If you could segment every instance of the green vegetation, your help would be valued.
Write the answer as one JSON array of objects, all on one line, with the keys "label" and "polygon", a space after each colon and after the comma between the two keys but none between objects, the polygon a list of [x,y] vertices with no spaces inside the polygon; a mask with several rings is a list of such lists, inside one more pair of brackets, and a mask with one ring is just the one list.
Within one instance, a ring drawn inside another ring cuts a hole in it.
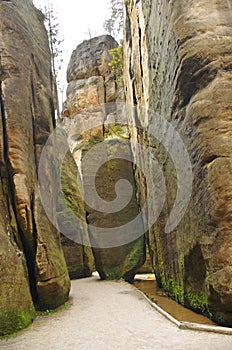
[{"label": "green vegetation", "polygon": [[190,293],[185,293],[186,306],[190,307],[191,308],[197,312],[202,313],[207,316],[212,317],[212,315],[209,310],[208,306],[208,302],[205,296],[204,292],[192,292]]},{"label": "green vegetation", "polygon": [[69,304],[70,303],[66,302],[64,304],[59,307],[55,309],[48,309],[44,311],[36,311],[33,307],[27,311],[25,312],[20,312],[14,311],[16,312],[0,312],[0,336],[7,337],[14,334],[30,325],[33,321],[36,316],[47,316],[64,310],[68,308]]},{"label": "green vegetation", "polygon": [[96,144],[104,141],[104,140],[103,136],[95,135],[91,135],[87,142],[92,144]]},{"label": "green vegetation", "polygon": [[122,44],[116,48],[109,50],[109,52],[112,58],[110,62],[109,63],[110,71],[115,75],[115,79],[116,83],[118,83],[122,82],[123,78],[123,48]]},{"label": "green vegetation", "polygon": [[47,316],[57,313],[66,309],[69,307],[69,303],[67,302],[64,303],[64,304],[55,309],[47,309],[43,311],[37,311],[37,315],[43,316]]},{"label": "green vegetation", "polygon": [[119,280],[121,278],[122,272],[118,266],[113,266],[107,270],[105,276],[106,280]]},{"label": "green vegetation", "polygon": [[123,127],[120,125],[114,125],[112,128],[113,133],[117,135],[123,133],[124,131]]},{"label": "green vegetation", "polygon": [[[75,169],[76,165],[72,162],[73,159],[66,156],[63,163],[61,167],[61,185],[63,193],[64,193],[67,206],[71,209],[72,212],[80,218],[84,217],[84,211],[83,200],[78,186],[76,177],[77,169]],[[64,224],[69,222],[72,214],[66,206],[63,210],[58,213],[62,218]]]},{"label": "green vegetation", "polygon": [[192,309],[197,312],[203,314],[208,317],[212,318],[212,314],[209,310],[208,302],[204,292],[202,291],[196,292],[198,291],[186,292],[184,291],[183,287],[179,285],[172,279],[165,280],[164,276],[162,273],[161,279],[163,288],[169,297],[187,307]]},{"label": "green vegetation", "polygon": [[183,288],[179,285],[172,279],[165,280],[164,275],[161,275],[162,286],[165,291],[169,297],[177,301],[178,302],[183,303],[184,299],[184,292]]},{"label": "green vegetation", "polygon": [[13,334],[23,329],[31,324],[35,316],[35,311],[33,307],[27,311],[21,312],[16,311],[8,312],[0,312],[0,335],[3,336]]},{"label": "green vegetation", "polygon": [[[109,2],[111,11],[111,15],[109,19],[104,22],[104,29],[111,35],[115,37],[120,36],[120,40],[123,36],[122,34],[123,24],[123,4],[122,0],[110,0]],[[120,44],[117,48],[110,49],[109,52],[112,58],[110,63],[109,64],[110,69],[113,74],[115,74],[115,79],[117,84],[118,83],[122,82],[123,74],[123,41],[121,40]]]},{"label": "green vegetation", "polygon": [[127,271],[129,271],[140,266],[144,261],[144,241],[143,237],[141,237],[139,238],[131,244],[130,250],[126,257],[124,264],[124,267],[125,265]]}]

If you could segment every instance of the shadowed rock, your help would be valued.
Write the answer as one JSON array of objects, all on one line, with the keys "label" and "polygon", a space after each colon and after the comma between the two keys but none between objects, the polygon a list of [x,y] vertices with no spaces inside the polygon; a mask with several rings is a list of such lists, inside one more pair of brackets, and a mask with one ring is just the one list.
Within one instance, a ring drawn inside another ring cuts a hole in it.
[{"label": "shadowed rock", "polygon": [[[60,230],[62,234],[61,237],[61,241],[70,278],[70,279],[74,279],[92,276],[94,269],[93,257],[88,236],[88,231],[86,225],[86,215],[84,199],[82,197],[83,187],[77,166],[71,153],[68,151],[63,161],[61,169],[61,187],[64,197],[59,197],[57,208],[57,219]],[[83,236],[89,245],[82,244],[84,240]],[[79,221],[74,221],[73,216],[79,218]],[[60,145],[62,145],[62,140],[60,140]]]},{"label": "shadowed rock", "polygon": [[[232,141],[232,101],[231,97],[232,85],[231,63],[232,59],[232,9],[230,1],[186,1],[182,0],[172,1],[130,1],[125,3],[126,23],[125,57],[126,101],[130,103],[136,103],[154,111],[173,124],[183,140],[191,160],[194,179],[191,201],[184,217],[174,231],[169,234],[165,233],[165,225],[172,210],[177,192],[177,174],[179,170],[162,146],[150,136],[143,135],[143,143],[152,147],[154,155],[162,166],[167,185],[166,200],[161,216],[149,232],[150,251],[153,255],[153,264],[158,281],[172,298],[197,311],[205,313],[220,324],[232,326],[232,181],[231,173],[232,167],[231,159]],[[138,113],[139,120],[147,132],[153,127],[159,127],[155,115],[148,120],[147,113]],[[153,172],[148,160],[146,166],[151,175],[149,192],[155,190],[155,182],[152,176]],[[149,202],[149,217],[155,208],[155,202]],[[145,193],[143,186],[138,179],[137,185],[139,193]],[[168,138],[167,143],[172,150],[173,138]]]}]

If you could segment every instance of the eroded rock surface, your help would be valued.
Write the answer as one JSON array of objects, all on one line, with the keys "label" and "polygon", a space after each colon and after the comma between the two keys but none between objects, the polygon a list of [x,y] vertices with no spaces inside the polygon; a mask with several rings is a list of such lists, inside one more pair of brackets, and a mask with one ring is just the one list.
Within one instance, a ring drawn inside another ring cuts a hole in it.
[{"label": "eroded rock surface", "polygon": [[[88,224],[104,229],[123,226],[138,215],[139,209],[136,198],[133,170],[131,163],[120,158],[120,146],[128,156],[131,152],[128,131],[124,125],[117,125],[117,118],[120,118],[120,110],[114,103],[121,101],[123,96],[122,87],[117,85],[115,77],[110,73],[108,65],[111,59],[109,50],[118,46],[117,42],[109,35],[105,35],[82,42],[72,54],[67,73],[68,78],[67,99],[65,105],[64,114],[66,118],[66,127],[69,137],[72,153],[81,173],[83,184],[85,200],[88,192],[92,198],[92,178],[88,175],[99,168],[96,174],[96,190],[101,199],[111,203],[115,198],[115,184],[121,178],[126,179],[131,183],[133,190],[132,198],[124,209],[111,213],[102,212],[96,209],[99,201],[94,194],[92,203],[95,207],[86,204],[86,215]],[[115,244],[111,246],[104,245],[104,238],[100,243],[90,226],[89,230],[90,240],[92,245],[96,268],[102,279],[117,279],[123,277],[131,282],[138,267],[144,262],[145,254],[144,236],[125,245]],[[105,148],[110,160],[101,166],[101,151],[87,165],[83,165],[83,157],[103,141],[105,142]]]},{"label": "eroded rock surface", "polygon": [[111,59],[110,55],[108,51],[109,50],[118,46],[117,42],[109,35],[104,35],[102,36],[96,37],[89,40],[85,40],[84,42],[77,46],[76,50],[73,51],[69,64],[67,72],[67,79],[68,83],[75,80],[87,79],[91,77],[98,76],[104,77],[108,74],[109,70],[108,64]]},{"label": "eroded rock surface", "polygon": [[[54,228],[47,218],[40,200],[37,178],[38,165],[42,149],[54,125],[54,114],[52,102],[51,85],[50,54],[47,36],[43,23],[43,16],[33,5],[32,0],[18,1],[20,0],[0,1],[0,101],[1,105],[0,120],[1,208],[0,212],[1,232],[1,246],[0,261],[1,267],[0,309],[1,317],[0,333],[5,333],[4,324],[10,333],[30,323],[34,314],[32,300],[37,307],[45,309],[54,308],[60,305],[67,300],[70,287],[70,283],[58,232]],[[51,169],[47,169],[47,181],[46,186],[50,205],[53,209],[54,182],[50,179]]]},{"label": "eroded rock surface", "polygon": [[[125,59],[126,101],[144,106],[146,110],[151,109],[173,124],[183,140],[190,157],[194,179],[191,201],[183,219],[172,233],[165,234],[165,225],[172,210],[177,192],[177,183],[176,178],[178,171],[166,151],[148,134],[153,127],[161,128],[156,115],[138,111],[138,119],[145,131],[142,135],[142,142],[152,148],[152,152],[162,166],[166,181],[166,200],[161,216],[149,232],[150,249],[153,254],[153,264],[157,278],[169,295],[183,304],[200,312],[206,313],[220,324],[232,326],[232,176],[232,97],[232,5],[230,1],[191,1],[179,0],[175,1],[155,0],[138,1],[130,0],[125,3],[126,20]],[[156,185],[149,159],[145,159],[146,167],[151,175],[148,181],[150,191],[154,191]],[[138,179],[137,186],[141,197],[146,193],[143,185]],[[134,133],[132,137],[132,144],[141,140],[141,136]],[[149,203],[149,217],[155,208],[155,200]],[[172,148],[173,137],[169,137],[166,141],[168,146]]]}]

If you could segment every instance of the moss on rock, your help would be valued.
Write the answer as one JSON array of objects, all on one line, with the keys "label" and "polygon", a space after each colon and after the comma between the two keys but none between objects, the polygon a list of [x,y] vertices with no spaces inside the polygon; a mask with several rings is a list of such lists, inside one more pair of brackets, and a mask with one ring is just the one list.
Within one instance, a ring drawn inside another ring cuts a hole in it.
[{"label": "moss on rock", "polygon": [[23,329],[31,324],[35,316],[35,311],[33,307],[32,306],[29,310],[25,311],[21,311],[17,310],[13,311],[6,311],[0,312],[0,334],[1,336],[8,335],[15,333],[20,330]]}]

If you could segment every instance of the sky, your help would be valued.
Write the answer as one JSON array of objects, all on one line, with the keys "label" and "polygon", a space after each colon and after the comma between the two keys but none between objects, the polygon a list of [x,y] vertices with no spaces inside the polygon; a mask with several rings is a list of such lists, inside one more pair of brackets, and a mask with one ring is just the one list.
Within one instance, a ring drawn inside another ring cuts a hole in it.
[{"label": "sky", "polygon": [[36,7],[42,9],[48,4],[52,4],[59,26],[60,37],[63,41],[61,48],[63,52],[63,63],[59,78],[63,87],[64,84],[64,91],[66,88],[66,71],[72,52],[82,41],[90,38],[89,32],[92,37],[105,34],[103,26],[104,21],[110,17],[109,0],[33,0],[33,1]]}]

